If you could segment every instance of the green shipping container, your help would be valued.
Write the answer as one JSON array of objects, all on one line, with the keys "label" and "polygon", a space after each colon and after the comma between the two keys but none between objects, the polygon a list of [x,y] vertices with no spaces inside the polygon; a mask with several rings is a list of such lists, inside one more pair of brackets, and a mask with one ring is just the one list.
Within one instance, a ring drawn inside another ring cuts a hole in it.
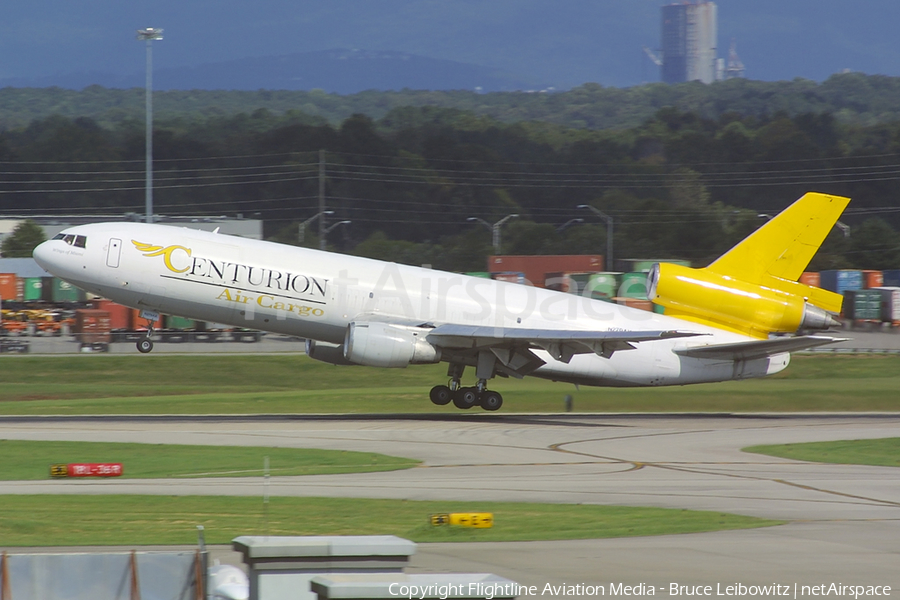
[{"label": "green shipping container", "polygon": [[637,299],[648,299],[647,288],[647,274],[641,272],[623,273],[617,296],[621,297]]},{"label": "green shipping container", "polygon": [[45,289],[49,288],[50,292],[50,301],[55,302],[81,302],[86,300],[86,295],[83,291],[69,283],[58,278],[44,278],[44,285]]},{"label": "green shipping container", "polygon": [[690,261],[678,259],[621,259],[616,261],[617,267],[630,272],[635,272],[648,273],[656,263],[667,263],[690,267]]},{"label": "green shipping container", "polygon": [[618,283],[616,275],[612,273],[598,273],[590,275],[585,290],[592,299],[610,300],[617,295]]},{"label": "green shipping container", "polygon": [[853,320],[864,320],[881,321],[882,309],[883,296],[881,292],[877,290],[846,290],[844,294],[843,313],[846,318]]},{"label": "green shipping container", "polygon": [[43,287],[43,278],[25,278],[24,281],[23,300],[27,301],[37,301],[42,300]]},{"label": "green shipping container", "polygon": [[483,278],[490,279],[492,275],[488,272],[468,272],[463,274],[473,277]]},{"label": "green shipping container", "polygon": [[196,329],[196,323],[194,320],[177,316],[166,316],[164,321],[166,329],[175,329],[179,330]]}]

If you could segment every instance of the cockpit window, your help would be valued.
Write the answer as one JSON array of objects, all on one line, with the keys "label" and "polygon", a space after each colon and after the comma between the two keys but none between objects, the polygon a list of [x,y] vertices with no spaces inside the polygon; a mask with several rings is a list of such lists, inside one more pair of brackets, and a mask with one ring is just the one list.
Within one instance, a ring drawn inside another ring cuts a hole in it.
[{"label": "cockpit window", "polygon": [[86,248],[86,236],[80,235],[69,234],[59,233],[51,239],[56,240],[61,240],[69,245],[80,248]]}]

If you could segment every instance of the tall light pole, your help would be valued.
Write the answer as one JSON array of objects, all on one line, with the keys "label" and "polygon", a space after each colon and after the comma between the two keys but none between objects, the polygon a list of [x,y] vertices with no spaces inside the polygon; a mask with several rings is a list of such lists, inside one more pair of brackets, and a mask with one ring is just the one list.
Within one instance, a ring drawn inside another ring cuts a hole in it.
[{"label": "tall light pole", "polygon": [[607,225],[607,252],[605,260],[606,268],[609,271],[614,270],[613,253],[613,220],[612,218],[593,206],[589,205],[579,205],[578,208],[591,210],[595,214],[605,221]]},{"label": "tall light pole", "polygon": [[329,216],[334,214],[334,211],[329,210],[325,210],[316,214],[310,218],[306,220],[299,225],[299,231],[298,233],[299,243],[304,243],[305,239],[306,226],[316,219],[320,217]]},{"label": "tall light pole", "polygon": [[347,224],[351,224],[353,222],[349,220],[343,220],[338,222],[337,222],[322,230],[322,234],[320,240],[320,250],[326,250],[326,240],[327,234],[336,228],[341,225]]},{"label": "tall light pole", "polygon": [[157,40],[162,40],[163,28],[145,28],[137,31],[137,40],[146,42],[146,101],[145,162],[146,177],[145,192],[145,202],[146,222],[150,224],[153,220],[152,173],[152,41]]},{"label": "tall light pole", "polygon": [[505,217],[496,223],[492,224],[478,217],[471,217],[467,218],[467,221],[480,223],[486,226],[492,233],[492,246],[493,244],[495,254],[499,254],[500,252],[501,241],[500,228],[510,219],[518,217],[518,214],[510,214]]}]

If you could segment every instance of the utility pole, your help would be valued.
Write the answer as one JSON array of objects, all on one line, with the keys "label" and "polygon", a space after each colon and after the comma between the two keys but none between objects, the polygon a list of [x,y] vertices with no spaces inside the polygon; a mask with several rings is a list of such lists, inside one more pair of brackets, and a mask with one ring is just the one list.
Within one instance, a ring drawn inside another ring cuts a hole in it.
[{"label": "utility pole", "polygon": [[146,115],[145,144],[145,170],[146,174],[145,193],[145,221],[151,224],[153,220],[153,187],[152,164],[152,133],[153,129],[152,112],[152,41],[157,40],[162,40],[163,29],[157,28],[145,28],[137,31],[137,40],[146,42],[146,97],[145,101]]},{"label": "utility pole", "polygon": [[614,271],[613,252],[613,219],[598,209],[590,205],[579,205],[578,209],[587,209],[591,211],[606,222],[607,226],[607,252],[605,260],[605,267],[607,271]]},{"label": "utility pole", "polygon": [[319,166],[318,189],[319,211],[320,218],[318,224],[320,250],[326,250],[326,220],[325,215],[326,211],[325,206],[325,150],[319,150]]}]

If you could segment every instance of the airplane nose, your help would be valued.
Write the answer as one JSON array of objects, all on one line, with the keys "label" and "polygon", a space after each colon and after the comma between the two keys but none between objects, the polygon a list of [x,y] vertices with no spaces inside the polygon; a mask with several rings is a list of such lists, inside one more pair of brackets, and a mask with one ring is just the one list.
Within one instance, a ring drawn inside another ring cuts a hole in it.
[{"label": "airplane nose", "polygon": [[52,272],[49,267],[51,262],[51,256],[50,241],[45,241],[37,246],[33,251],[33,257],[37,264],[46,271]]}]

